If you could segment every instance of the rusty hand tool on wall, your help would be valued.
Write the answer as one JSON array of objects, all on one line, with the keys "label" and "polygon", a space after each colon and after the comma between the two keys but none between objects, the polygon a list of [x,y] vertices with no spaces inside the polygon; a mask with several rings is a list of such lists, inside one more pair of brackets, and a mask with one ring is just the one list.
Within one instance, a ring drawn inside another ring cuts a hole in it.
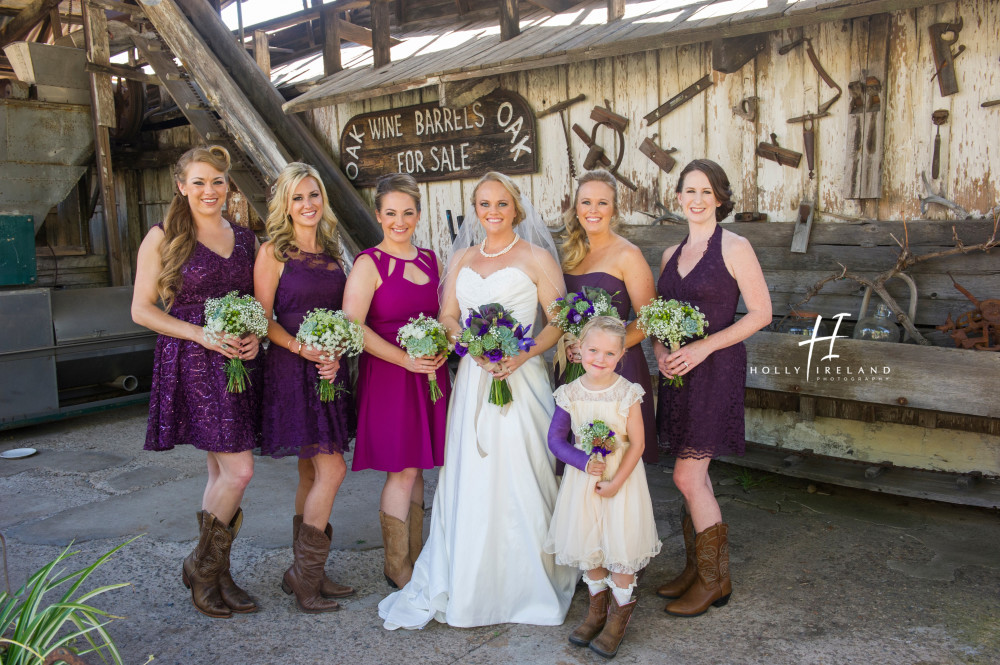
[{"label": "rusty hand tool on wall", "polygon": [[752,123],[756,122],[758,116],[759,100],[758,96],[750,96],[743,99],[739,104],[732,107],[732,111],[734,115],[741,117]]},{"label": "rusty hand tool on wall", "polygon": [[665,172],[669,173],[677,162],[670,154],[676,152],[677,148],[672,148],[668,150],[664,150],[655,143],[658,134],[654,133],[652,137],[648,137],[640,144],[639,149],[641,153],[645,155]]},{"label": "rusty hand tool on wall", "polygon": [[565,101],[556,104],[540,112],[536,117],[540,119],[550,114],[558,112],[560,116],[560,122],[564,133],[566,144],[566,149],[571,178],[576,178],[576,171],[572,153],[569,119],[566,114],[567,109],[573,105],[586,99],[586,95],[581,93],[575,97]]},{"label": "rusty hand tool on wall", "polygon": [[760,142],[756,150],[756,154],[760,157],[774,161],[782,165],[789,166],[797,168],[801,160],[802,154],[779,146],[777,140],[777,134],[771,133],[771,143]]},{"label": "rusty hand tool on wall", "polygon": [[807,161],[808,175],[810,179],[814,179],[815,153],[815,128],[814,121],[822,117],[829,115],[829,113],[821,114],[809,114],[790,119],[786,122],[791,123],[797,123],[801,122],[803,126],[803,139],[804,149]]},{"label": "rusty hand tool on wall", "polygon": [[[963,20],[960,16],[957,21],[950,23],[936,23],[929,27],[931,43],[935,66],[935,76],[937,77],[941,96],[949,96],[958,92],[958,84],[953,61],[965,50],[965,45],[960,45],[957,51],[953,52],[951,47],[958,40],[960,32],[963,26]],[[951,39],[945,38],[948,33],[952,35]]]},{"label": "rusty hand tool on wall", "polygon": [[646,115],[644,119],[648,126],[659,119],[668,114],[709,87],[713,84],[711,73],[706,75]]},{"label": "rusty hand tool on wall", "polygon": [[818,117],[826,115],[830,107],[839,99],[842,94],[842,89],[825,70],[819,60],[811,44],[811,39],[803,37],[793,41],[779,48],[778,53],[783,56],[788,53],[800,44],[805,43],[807,56],[820,77],[826,84],[829,87],[836,90],[836,94],[830,99],[820,104],[817,113],[813,116]]},{"label": "rusty hand tool on wall", "polygon": [[932,112],[932,122],[937,128],[934,143],[932,162],[932,179],[938,179],[940,174],[940,146],[941,142],[940,131],[940,126],[948,121],[949,114],[948,110],[941,109]]},{"label": "rusty hand tool on wall", "polygon": [[[617,171],[623,159],[625,150],[624,130],[628,123],[628,119],[604,107],[595,107],[590,116],[596,122],[590,134],[577,124],[573,125],[572,129],[581,139],[588,146],[589,150],[583,164],[585,169],[590,170],[599,165],[604,167],[620,182],[634,191],[638,189],[636,185]],[[604,148],[596,143],[596,133],[600,126],[606,126],[614,131],[618,140],[618,152],[615,163],[613,165],[605,153]]]}]

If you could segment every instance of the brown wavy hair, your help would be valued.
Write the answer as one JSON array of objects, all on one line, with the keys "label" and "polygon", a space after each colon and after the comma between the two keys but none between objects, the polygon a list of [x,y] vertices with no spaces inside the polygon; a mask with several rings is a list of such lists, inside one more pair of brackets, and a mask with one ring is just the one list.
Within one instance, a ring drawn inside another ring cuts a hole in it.
[{"label": "brown wavy hair", "polygon": [[581,187],[588,182],[601,182],[609,186],[613,192],[613,198],[614,214],[611,220],[612,229],[616,228],[620,220],[618,204],[618,193],[617,182],[608,171],[601,169],[586,171],[579,179],[572,205],[563,215],[565,230],[562,235],[563,241],[561,248],[563,257],[562,266],[564,271],[570,271],[583,261],[589,250],[589,242],[586,232],[577,217],[576,210],[579,199],[579,192]]},{"label": "brown wavy hair", "polygon": [[231,163],[229,152],[223,147],[216,145],[195,147],[183,154],[173,168],[175,183],[175,193],[162,224],[164,236],[160,246],[161,269],[157,284],[157,292],[163,303],[166,311],[170,310],[182,281],[181,270],[197,245],[197,231],[191,211],[191,204],[187,197],[181,194],[179,186],[186,178],[188,168],[195,162],[206,163],[223,174],[227,182]]},{"label": "brown wavy hair", "polygon": [[[498,172],[490,171],[483,175],[476,183],[472,191],[472,195],[470,199],[474,209],[478,211],[476,198],[476,194],[480,186],[486,182],[496,182],[502,185],[508,192],[511,195],[515,209],[515,214],[512,227],[515,227],[526,218],[526,212],[521,202],[521,190],[517,185],[510,177]],[[477,223],[478,221],[478,212],[477,213]]]},{"label": "brown wavy hair", "polygon": [[421,206],[421,194],[416,180],[408,174],[396,173],[383,176],[377,181],[374,201],[376,210],[381,212],[382,206],[382,201],[385,195],[393,192],[408,195],[415,201],[416,212],[420,212]]},{"label": "brown wavy hair", "polygon": [[716,199],[722,204],[717,207],[715,213],[717,222],[727,218],[736,205],[732,199],[733,194],[728,177],[722,167],[714,161],[706,159],[696,159],[687,164],[680,173],[675,190],[676,194],[682,191],[686,175],[694,171],[704,172],[709,181]]},{"label": "brown wavy hair", "polygon": [[323,201],[322,215],[317,228],[317,241],[324,252],[340,263],[341,257],[338,221],[329,205],[329,201],[324,184],[317,171],[313,166],[300,162],[291,162],[284,167],[273,185],[266,224],[266,231],[272,243],[273,252],[276,259],[281,262],[287,261],[289,250],[299,250],[295,243],[294,229],[290,214],[293,192],[305,178],[311,177],[316,181]]}]

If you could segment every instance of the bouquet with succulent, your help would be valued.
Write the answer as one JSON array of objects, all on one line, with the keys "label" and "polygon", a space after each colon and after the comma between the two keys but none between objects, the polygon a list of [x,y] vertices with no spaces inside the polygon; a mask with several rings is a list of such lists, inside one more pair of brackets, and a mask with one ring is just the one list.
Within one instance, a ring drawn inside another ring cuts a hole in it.
[{"label": "bouquet with succulent", "polygon": [[[317,349],[330,356],[352,357],[360,354],[364,347],[364,334],[361,325],[348,319],[342,310],[332,311],[320,307],[309,311],[300,326],[295,339],[302,344]],[[329,379],[320,379],[317,385],[317,391],[322,402],[329,402],[336,398],[338,393],[347,389],[342,386],[333,384]]]},{"label": "bouquet with succulent", "polygon": [[[609,455],[617,449],[616,433],[602,420],[596,420],[589,423],[578,433],[576,447],[589,455],[596,455],[599,461],[603,461]],[[609,480],[605,473],[601,480]]]},{"label": "bouquet with succulent", "polygon": [[[455,345],[455,352],[462,357],[466,355],[481,356],[494,363],[498,363],[505,358],[517,355],[522,351],[527,352],[535,343],[534,339],[527,335],[530,328],[520,325],[513,315],[498,303],[490,303],[475,309],[471,308],[458,341]],[[493,379],[491,386],[489,403],[503,407],[513,401],[512,395],[507,379]]]},{"label": "bouquet with succulent", "polygon": [[[252,295],[239,296],[237,291],[231,291],[225,297],[208,299],[205,301],[204,320],[205,337],[215,344],[227,334],[241,337],[251,333],[262,339],[267,335],[268,325],[263,308]],[[249,374],[241,359],[237,357],[228,359],[225,365],[228,392],[239,393],[244,391],[249,380]]]},{"label": "bouquet with succulent", "polygon": [[[673,352],[678,350],[683,339],[703,336],[705,328],[709,326],[707,319],[697,306],[671,299],[657,298],[641,308],[638,315],[638,327],[645,333],[658,339]],[[667,383],[674,387],[683,386],[683,377],[676,376]]]},{"label": "bouquet with succulent", "polygon": [[[602,288],[584,286],[581,291],[567,294],[565,297],[556,299],[547,309],[554,314],[550,323],[577,339],[583,327],[592,318],[598,316],[611,316],[619,319],[617,310],[611,301],[615,294],[609,294]],[[565,346],[561,343],[556,356],[557,369],[565,363],[564,383],[568,383],[584,375],[582,363],[566,362]]]},{"label": "bouquet with succulent", "polygon": [[[446,330],[442,324],[433,318],[421,314],[416,318],[411,318],[408,323],[401,327],[398,332],[397,340],[407,352],[409,356],[414,358],[430,356],[435,356],[452,348],[448,342]],[[435,374],[428,374],[429,387],[432,403],[436,403],[443,395]]]}]

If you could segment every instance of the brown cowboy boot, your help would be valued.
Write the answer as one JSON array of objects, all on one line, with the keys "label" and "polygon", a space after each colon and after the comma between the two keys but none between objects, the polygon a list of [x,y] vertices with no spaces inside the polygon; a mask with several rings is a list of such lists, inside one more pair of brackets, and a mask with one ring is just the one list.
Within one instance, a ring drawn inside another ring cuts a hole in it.
[{"label": "brown cowboy boot", "polygon": [[728,542],[728,525],[720,522],[697,534],[695,541],[697,560],[697,578],[685,594],[665,607],[665,611],[673,616],[692,617],[705,613],[709,606],[722,607],[729,601],[732,589],[729,571]]},{"label": "brown cowboy boot", "polygon": [[409,528],[408,531],[408,546],[409,560],[411,565],[415,565],[423,546],[423,526],[425,509],[422,504],[411,502],[408,517]]},{"label": "brown cowboy boot", "polygon": [[[354,587],[339,584],[329,579],[324,570],[320,587],[320,595],[327,599],[347,597],[353,595],[355,591]],[[293,516],[293,546],[298,537],[299,530],[303,521],[303,515],[299,514]],[[332,540],[332,526],[328,523],[324,531],[325,535]]]},{"label": "brown cowboy boot", "polygon": [[384,573],[387,582],[394,588],[401,588],[410,580],[413,571],[412,564],[409,560],[409,553],[408,549],[409,533],[408,520],[404,522],[381,511],[379,513],[383,539],[385,560]]},{"label": "brown cowboy boot", "polygon": [[329,612],[339,610],[340,606],[335,600],[322,598],[319,591],[325,563],[329,553],[330,540],[325,533],[304,522],[300,527],[298,537],[294,544],[294,560],[292,566],[283,574],[282,589],[289,594],[294,593],[300,610],[309,613]]},{"label": "brown cowboy boot", "polygon": [[606,587],[596,593],[590,593],[590,601],[588,613],[582,623],[578,625],[570,635],[568,639],[573,644],[584,647],[588,646],[595,637],[600,634],[605,625],[608,614],[609,597],[611,593],[610,589]]},{"label": "brown cowboy boot", "polygon": [[219,591],[218,578],[223,566],[218,548],[212,547],[213,532],[223,527],[210,512],[199,513],[199,540],[193,551],[185,558],[182,568],[182,580],[185,586],[191,590],[193,604],[201,613],[214,618],[229,618],[233,613],[223,600]]},{"label": "brown cowboy boot", "polygon": [[615,656],[622,641],[632,614],[637,604],[638,595],[634,594],[631,600],[624,605],[619,606],[613,594],[609,592],[609,609],[606,624],[598,636],[590,642],[590,649],[596,653],[606,658],[611,658]]},{"label": "brown cowboy boot", "polygon": [[685,510],[682,521],[682,528],[686,554],[686,562],[683,571],[673,580],[659,587],[656,592],[658,596],[669,599],[680,598],[690,587],[697,576],[697,561],[695,549],[695,533],[692,520]]},{"label": "brown cowboy boot", "polygon": [[[220,543],[224,547],[223,556],[224,565],[218,580],[220,594],[223,600],[233,613],[251,613],[257,611],[258,607],[250,595],[236,584],[230,575],[230,559],[231,545],[242,525],[243,515],[241,508],[238,508],[236,513],[226,529],[231,533],[227,543]],[[202,524],[205,511],[199,511],[198,516],[199,525]]]}]

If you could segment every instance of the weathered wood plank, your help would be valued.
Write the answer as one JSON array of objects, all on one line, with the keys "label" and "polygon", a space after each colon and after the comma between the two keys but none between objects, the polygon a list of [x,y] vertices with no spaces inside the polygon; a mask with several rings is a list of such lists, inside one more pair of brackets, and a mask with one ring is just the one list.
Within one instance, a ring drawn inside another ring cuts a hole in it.
[{"label": "weathered wood plank", "polygon": [[[254,55],[256,63],[267,78],[271,78],[271,60],[270,55],[268,34],[264,31],[258,30],[253,32]],[[339,54],[339,44],[338,46],[338,56]]]},{"label": "weathered wood plank", "polygon": [[49,15],[51,11],[59,5],[60,0],[33,0],[26,5],[0,28],[0,49],[13,42],[21,40],[40,22]]}]

